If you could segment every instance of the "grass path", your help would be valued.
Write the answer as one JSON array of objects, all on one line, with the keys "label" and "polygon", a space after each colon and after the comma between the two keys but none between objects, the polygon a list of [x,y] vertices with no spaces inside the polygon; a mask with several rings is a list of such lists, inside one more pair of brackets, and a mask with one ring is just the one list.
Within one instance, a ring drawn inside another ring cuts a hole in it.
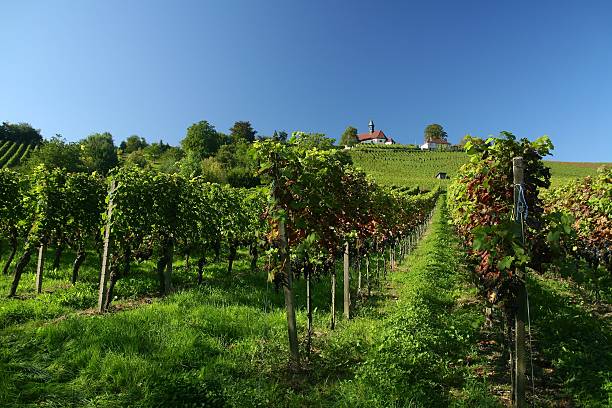
[{"label": "grass path", "polygon": [[490,395],[486,382],[477,375],[482,362],[478,354],[477,342],[483,321],[482,307],[476,299],[476,292],[469,282],[467,273],[462,266],[457,240],[447,224],[446,211],[443,201],[436,211],[431,226],[418,247],[398,270],[390,275],[390,285],[394,297],[383,303],[379,318],[369,316],[351,323],[338,338],[347,338],[343,347],[350,347],[350,339],[370,338],[370,343],[358,365],[354,369],[354,378],[339,384],[340,406],[386,407],[391,406],[435,407],[457,406],[474,407],[493,407],[500,406],[496,398]]}]

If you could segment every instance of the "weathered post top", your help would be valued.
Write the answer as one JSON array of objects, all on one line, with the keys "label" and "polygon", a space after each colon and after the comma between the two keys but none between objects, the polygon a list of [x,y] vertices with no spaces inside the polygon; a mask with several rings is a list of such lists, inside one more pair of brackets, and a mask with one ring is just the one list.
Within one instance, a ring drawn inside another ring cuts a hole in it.
[{"label": "weathered post top", "polygon": [[514,158],[513,159],[513,169],[514,183],[515,185],[524,183],[524,171],[523,158],[521,157],[516,157]]}]

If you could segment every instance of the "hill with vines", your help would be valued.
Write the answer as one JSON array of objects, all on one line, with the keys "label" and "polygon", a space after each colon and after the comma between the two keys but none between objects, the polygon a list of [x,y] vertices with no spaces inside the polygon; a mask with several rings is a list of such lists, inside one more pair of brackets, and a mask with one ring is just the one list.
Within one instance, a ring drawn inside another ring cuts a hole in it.
[{"label": "hill with vines", "polygon": [[12,168],[22,164],[36,147],[34,144],[24,143],[19,143],[8,140],[0,140],[0,168]]},{"label": "hill with vines", "polygon": [[[416,187],[426,190],[431,190],[437,187],[446,188],[449,184],[452,177],[458,174],[459,168],[468,161],[468,155],[462,151],[421,151],[413,148],[387,147],[370,146],[366,147],[359,147],[351,149],[350,154],[355,165],[373,177],[379,184],[388,185]],[[545,165],[551,169],[551,187],[557,187],[579,178],[596,175],[598,167],[612,167],[612,163],[592,163],[545,161]],[[450,179],[443,180],[437,179],[436,175],[440,172],[446,172]]]}]

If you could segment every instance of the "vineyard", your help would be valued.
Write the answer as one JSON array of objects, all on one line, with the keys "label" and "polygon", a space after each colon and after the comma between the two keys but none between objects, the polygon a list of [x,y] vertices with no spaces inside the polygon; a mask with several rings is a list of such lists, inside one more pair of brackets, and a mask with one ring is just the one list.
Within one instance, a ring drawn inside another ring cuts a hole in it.
[{"label": "vineyard", "polygon": [[38,147],[36,145],[24,143],[18,143],[8,140],[0,140],[0,168],[8,168],[17,167],[25,161],[32,151]]},{"label": "vineyard", "polygon": [[[361,168],[374,178],[379,184],[388,185],[407,186],[411,187],[418,186],[422,189],[447,188],[450,183],[450,178],[458,174],[459,168],[468,161],[468,156],[464,152],[430,151],[423,151],[412,149],[370,147],[370,148],[353,149],[350,154],[356,166]],[[579,163],[546,161],[545,165],[551,169],[551,186],[554,188],[581,177],[593,176],[597,173],[597,169],[603,166],[612,166],[610,163]],[[449,179],[441,180],[434,178],[440,172],[446,172]]]},{"label": "vineyard", "polygon": [[[0,293],[0,373],[0,406],[502,406],[509,403],[542,406],[606,406],[612,387],[612,338],[610,328],[612,252],[612,169],[588,169],[588,177],[571,181],[571,171],[543,161],[553,147],[547,137],[531,142],[505,133],[487,143],[476,138],[466,145],[467,152],[422,152],[403,149],[354,149],[348,158],[343,151],[310,148],[300,144],[261,140],[253,145],[262,187],[239,188],[137,167],[116,167],[107,177],[38,167],[28,174],[0,169]],[[11,157],[28,153],[29,147],[12,147]],[[437,172],[447,172],[451,180],[435,180]],[[549,188],[558,173],[562,188]]]}]

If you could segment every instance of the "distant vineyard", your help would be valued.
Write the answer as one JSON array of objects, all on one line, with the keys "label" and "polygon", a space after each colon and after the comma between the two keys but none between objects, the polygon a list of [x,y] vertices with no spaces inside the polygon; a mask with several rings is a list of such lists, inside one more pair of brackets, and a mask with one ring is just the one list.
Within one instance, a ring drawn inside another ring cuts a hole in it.
[{"label": "distant vineyard", "polygon": [[[468,161],[468,156],[463,152],[435,151],[423,151],[406,148],[366,148],[360,147],[351,150],[350,154],[355,165],[373,177],[379,184],[393,186],[404,186],[412,188],[418,187],[425,190],[430,190],[437,187],[446,188],[450,181],[436,179],[436,175],[440,172],[444,172],[451,178],[458,174],[460,167]],[[545,166],[551,168],[551,186],[556,187],[586,176],[593,176],[597,174],[597,168],[604,166],[612,167],[611,163],[581,163],[545,161]]]},{"label": "distant vineyard", "polygon": [[467,155],[462,152],[439,152],[400,150],[360,150],[356,149],[350,153],[356,166],[361,168],[367,173],[374,177],[377,182],[384,185],[391,185],[417,187],[428,190],[438,187],[446,188],[449,181],[436,179],[436,175],[440,172],[447,173],[448,177],[452,177],[457,174],[460,166],[467,162]]},{"label": "distant vineyard", "polygon": [[17,143],[9,140],[0,141],[0,168],[10,168],[15,167],[23,163],[30,154],[36,148],[33,144]]}]

